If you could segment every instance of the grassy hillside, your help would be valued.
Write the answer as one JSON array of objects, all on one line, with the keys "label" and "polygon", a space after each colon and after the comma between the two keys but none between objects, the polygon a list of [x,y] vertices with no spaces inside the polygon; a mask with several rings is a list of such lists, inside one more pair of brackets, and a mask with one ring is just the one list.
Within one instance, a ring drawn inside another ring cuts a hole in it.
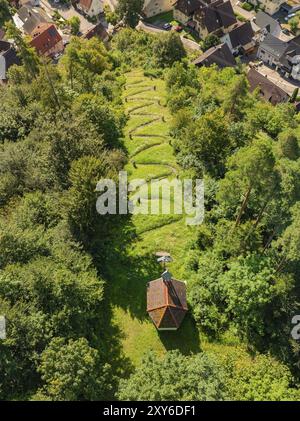
[{"label": "grassy hillside", "polygon": [[[146,283],[160,276],[162,269],[156,261],[155,252],[161,250],[169,251],[174,260],[169,266],[171,273],[179,279],[188,281],[183,270],[186,251],[193,240],[195,233],[193,227],[186,225],[184,217],[179,215],[133,215],[122,232],[116,232],[112,249],[119,252],[111,255],[108,277],[110,298],[112,305],[113,323],[119,332],[125,357],[136,367],[146,351],[154,350],[161,355],[170,349],[179,349],[184,355],[205,350],[224,356],[241,352],[242,359],[251,365],[251,357],[247,354],[235,335],[227,332],[219,342],[210,342],[197,328],[189,312],[178,331],[158,332],[146,313]],[[126,83],[123,95],[125,107],[129,118],[125,130],[125,143],[129,156],[129,161],[126,167],[130,180],[142,177],[148,181],[176,176],[180,172],[170,144],[169,125],[171,117],[166,106],[166,93],[164,80],[151,79],[143,75],[143,71],[133,71],[126,74]],[[147,196],[146,185],[143,195]]]},{"label": "grassy hillside", "polygon": [[[160,250],[166,250],[171,253],[174,260],[168,269],[178,278],[185,277],[181,272],[182,262],[185,256],[185,248],[193,239],[193,229],[185,224],[184,218],[180,215],[133,215],[125,236],[123,231],[115,239],[114,247],[119,249],[119,257],[110,264],[109,274],[111,299],[113,304],[113,320],[120,329],[125,354],[135,365],[139,363],[143,354],[150,349],[155,349],[159,354],[171,349],[180,349],[183,353],[196,352],[200,350],[199,334],[190,316],[187,316],[179,332],[167,332],[159,333],[150,320],[146,312],[146,283],[160,276],[162,269],[156,261],[154,253]],[[179,171],[172,149],[169,143],[169,126],[170,116],[165,103],[166,94],[163,80],[146,78],[141,71],[133,71],[126,75],[126,85],[124,91],[124,101],[129,118],[125,131],[125,143],[130,158],[126,169],[129,175],[129,180],[142,178],[148,181],[170,177],[174,177]],[[143,186],[143,196],[147,197],[147,186]]]}]

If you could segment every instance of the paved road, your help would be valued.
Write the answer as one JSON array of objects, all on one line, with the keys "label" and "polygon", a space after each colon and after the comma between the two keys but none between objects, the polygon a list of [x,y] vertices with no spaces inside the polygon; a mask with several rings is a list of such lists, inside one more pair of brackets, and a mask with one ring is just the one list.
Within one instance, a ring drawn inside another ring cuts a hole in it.
[{"label": "paved road", "polygon": [[[150,24],[140,21],[139,22],[136,28],[139,29],[140,29],[146,32],[157,33],[166,33],[166,31],[160,28]],[[200,45],[194,41],[187,39],[182,36],[180,37],[184,46],[189,49],[194,50],[200,50]]]},{"label": "paved road", "polygon": [[62,17],[67,20],[74,16],[78,16],[80,20],[80,30],[83,34],[84,33],[91,29],[94,25],[88,21],[85,17],[76,11],[73,7],[74,6],[67,7],[58,4],[58,5],[51,2],[47,0],[40,0],[41,7],[45,9],[47,13],[51,15],[55,10],[59,12]]}]

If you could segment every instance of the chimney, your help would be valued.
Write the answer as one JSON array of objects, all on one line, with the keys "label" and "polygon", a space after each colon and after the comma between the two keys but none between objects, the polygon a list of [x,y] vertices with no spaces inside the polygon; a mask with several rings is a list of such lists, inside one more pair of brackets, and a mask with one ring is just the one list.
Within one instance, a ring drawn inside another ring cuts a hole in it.
[{"label": "chimney", "polygon": [[162,274],[161,276],[162,276],[164,282],[166,282],[171,281],[172,277],[171,273],[166,269]]}]

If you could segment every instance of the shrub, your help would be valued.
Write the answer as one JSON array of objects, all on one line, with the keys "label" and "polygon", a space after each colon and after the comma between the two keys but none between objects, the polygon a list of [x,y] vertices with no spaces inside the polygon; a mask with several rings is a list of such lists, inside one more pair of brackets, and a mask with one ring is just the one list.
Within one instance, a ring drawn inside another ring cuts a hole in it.
[{"label": "shrub", "polygon": [[242,8],[247,11],[249,11],[253,10],[254,6],[253,8],[253,5],[247,2],[246,2],[242,4]]}]

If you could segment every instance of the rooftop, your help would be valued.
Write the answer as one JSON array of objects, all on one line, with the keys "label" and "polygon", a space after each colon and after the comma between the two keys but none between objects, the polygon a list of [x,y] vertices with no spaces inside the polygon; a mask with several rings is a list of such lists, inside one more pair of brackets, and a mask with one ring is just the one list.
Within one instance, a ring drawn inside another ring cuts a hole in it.
[{"label": "rooftop", "polygon": [[175,9],[179,10],[180,11],[187,16],[191,15],[193,13],[202,6],[200,0],[178,0],[175,5]]},{"label": "rooftop", "polygon": [[27,34],[31,34],[31,33],[35,28],[38,24],[42,23],[47,22],[51,19],[40,9],[26,5],[27,6],[23,6],[17,11],[18,18],[22,21],[23,25],[23,31]]},{"label": "rooftop", "polygon": [[42,23],[35,28],[32,33],[32,38],[31,45],[35,47],[39,54],[45,54],[55,46],[58,42],[62,41],[62,37],[58,32],[54,24],[48,23]]},{"label": "rooftop", "polygon": [[280,30],[281,28],[279,22],[274,19],[269,15],[262,11],[258,11],[258,12],[255,17],[255,23],[262,29],[266,28],[269,33],[273,34],[277,29]]},{"label": "rooftop", "polygon": [[260,45],[262,48],[279,59],[285,52],[287,48],[288,44],[285,42],[275,37],[269,33],[268,33],[261,44]]},{"label": "rooftop", "polygon": [[187,307],[186,292],[186,287],[184,282],[172,278],[171,274],[167,270],[163,273],[161,278],[149,282],[147,289],[147,312],[158,329],[168,330],[169,329],[173,330],[178,329],[188,309]]},{"label": "rooftop", "polygon": [[230,0],[225,1],[223,0],[216,0],[211,3],[201,7],[195,14],[195,19],[199,21],[205,27],[206,27],[209,33],[215,31],[220,28],[224,27],[226,28],[232,25],[237,22],[234,13]]},{"label": "rooftop", "polygon": [[240,45],[244,46],[252,42],[252,40],[254,36],[254,32],[252,28],[251,23],[248,21],[239,24],[229,32],[229,35],[231,43],[233,48],[237,47]]},{"label": "rooftop", "polygon": [[87,11],[89,11],[90,7],[91,7],[92,3],[93,0],[79,0],[78,4],[82,7],[81,8]]},{"label": "rooftop", "polygon": [[196,59],[193,63],[198,66],[209,66],[214,64],[219,65],[217,66],[221,68],[228,67],[235,67],[236,63],[235,59],[228,46],[225,42],[221,44],[216,46],[209,49]]},{"label": "rooftop", "polygon": [[266,101],[270,102],[274,105],[288,101],[289,95],[266,77],[253,68],[251,68],[248,73],[247,76],[250,86],[250,91],[252,92],[258,88],[261,95]]},{"label": "rooftop", "polygon": [[0,69],[0,80],[5,80],[6,78],[6,73],[9,68],[14,64],[18,65],[20,64],[20,60],[15,50],[12,45],[8,42],[4,41],[0,41],[0,56],[5,58],[5,68]]}]

